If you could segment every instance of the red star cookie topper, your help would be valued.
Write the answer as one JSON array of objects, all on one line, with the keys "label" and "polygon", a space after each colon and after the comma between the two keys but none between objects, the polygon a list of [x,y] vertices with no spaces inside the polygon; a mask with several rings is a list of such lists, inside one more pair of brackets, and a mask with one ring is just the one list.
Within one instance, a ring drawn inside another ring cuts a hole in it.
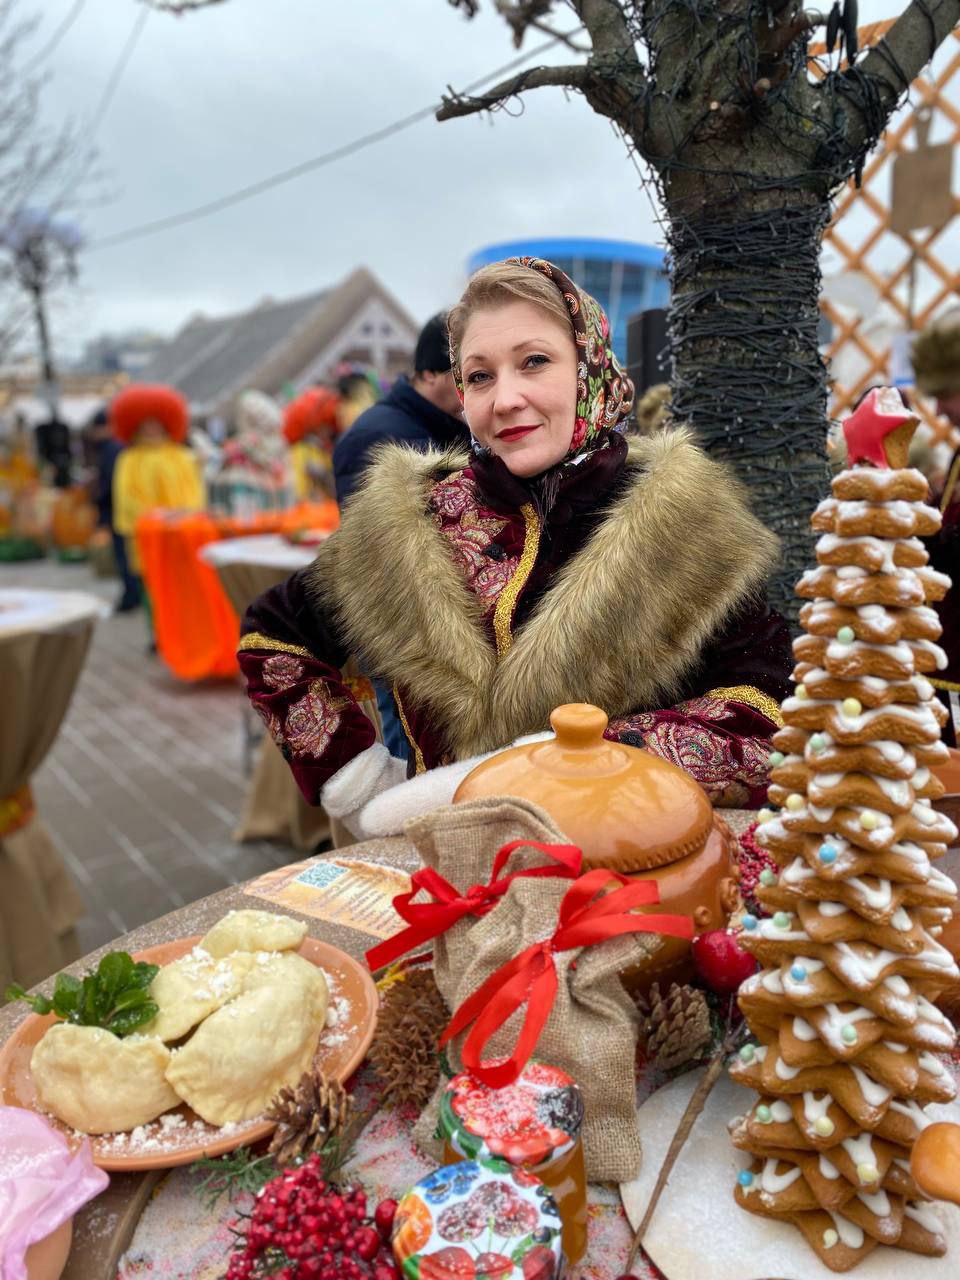
[{"label": "red star cookie topper", "polygon": [[843,424],[848,456],[848,466],[861,462],[869,462],[883,468],[904,468],[907,464],[910,439],[917,424],[916,418],[905,409],[899,393],[892,387],[879,387],[871,390]]}]

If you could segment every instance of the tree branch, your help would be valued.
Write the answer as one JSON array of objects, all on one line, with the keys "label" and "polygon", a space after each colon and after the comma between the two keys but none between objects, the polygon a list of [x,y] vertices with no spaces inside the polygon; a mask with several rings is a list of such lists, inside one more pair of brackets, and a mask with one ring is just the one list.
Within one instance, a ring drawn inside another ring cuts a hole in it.
[{"label": "tree branch", "polygon": [[451,87],[450,94],[442,96],[442,104],[436,113],[436,120],[442,121],[497,108],[510,98],[519,95],[528,89],[550,86],[559,86],[584,91],[589,75],[588,65],[542,66],[523,71],[498,85],[485,94],[475,97],[458,95]]},{"label": "tree branch", "polygon": [[[849,72],[832,74],[867,77],[878,90],[888,119],[911,84],[960,20],[960,0],[913,0],[891,29]],[[853,146],[863,145],[871,136],[868,120],[861,111],[849,122],[848,139]]]}]

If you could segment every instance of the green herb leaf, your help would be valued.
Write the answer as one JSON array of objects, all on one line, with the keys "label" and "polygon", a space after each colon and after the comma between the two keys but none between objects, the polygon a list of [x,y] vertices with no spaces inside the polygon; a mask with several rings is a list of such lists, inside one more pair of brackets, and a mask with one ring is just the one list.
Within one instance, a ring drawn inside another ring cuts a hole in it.
[{"label": "green herb leaf", "polygon": [[152,983],[159,971],[159,966],[145,962],[137,962],[134,967],[132,977],[127,985],[147,989]]},{"label": "green herb leaf", "polygon": [[5,1000],[12,1002],[22,1000],[28,1003],[35,1013],[43,1015],[52,1012],[54,1007],[52,1001],[41,995],[30,997],[21,985],[13,983],[6,988],[4,995]]},{"label": "green herb leaf", "polygon": [[67,974],[57,975],[52,1000],[42,996],[30,997],[19,984],[11,984],[6,991],[7,1000],[26,1000],[35,1013],[42,1014],[53,1012],[60,1018],[79,1025],[104,1027],[120,1037],[129,1034],[155,1017],[159,1007],[150,997],[149,987],[159,971],[159,966],[133,960],[127,952],[111,952],[102,958],[95,972],[87,973],[82,980]]},{"label": "green herb leaf", "polygon": [[106,1029],[120,1037],[126,1036],[155,1017],[158,1011],[158,1006],[153,1001],[147,1001],[135,1007],[120,1010],[113,1014],[106,1025]]},{"label": "green herb leaf", "polygon": [[134,970],[134,962],[127,952],[112,952],[104,956],[99,963],[96,975],[102,993],[106,996],[112,997],[130,985]]}]

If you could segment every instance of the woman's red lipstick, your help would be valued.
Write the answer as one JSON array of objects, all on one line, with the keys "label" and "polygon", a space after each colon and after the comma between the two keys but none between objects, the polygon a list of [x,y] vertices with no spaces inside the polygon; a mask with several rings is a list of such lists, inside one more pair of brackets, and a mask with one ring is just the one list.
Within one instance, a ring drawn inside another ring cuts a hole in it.
[{"label": "woman's red lipstick", "polygon": [[497,433],[497,438],[501,440],[512,441],[523,437],[538,429],[538,424],[529,426],[520,426],[507,428]]}]

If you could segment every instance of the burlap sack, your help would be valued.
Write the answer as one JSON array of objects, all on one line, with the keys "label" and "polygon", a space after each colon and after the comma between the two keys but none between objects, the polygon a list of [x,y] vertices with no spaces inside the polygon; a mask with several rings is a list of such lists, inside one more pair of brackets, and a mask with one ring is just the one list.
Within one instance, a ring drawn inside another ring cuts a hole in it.
[{"label": "burlap sack", "polygon": [[[620,971],[652,954],[661,944],[657,935],[642,933],[555,955],[559,993],[537,1047],[536,1058],[566,1070],[581,1087],[585,1108],[583,1139],[588,1179],[600,1181],[629,1181],[637,1175],[642,1157],[636,1120],[635,1087],[636,1009],[617,978]],[[451,1010],[458,1008],[490,975],[534,942],[547,938],[556,930],[561,899],[573,883],[569,879],[516,880],[493,910],[481,918],[465,917],[434,942],[436,981]],[[570,843],[540,807],[517,798],[488,798],[442,809],[406,824],[405,832],[426,864],[434,868],[463,893],[473,884],[487,883],[496,851],[506,842],[522,839],[553,843]],[[436,1136],[439,1090],[415,1126],[414,1137],[434,1158],[440,1156]],[[511,1052],[522,1017],[519,1012],[492,1038],[484,1052],[485,1059]],[[543,852],[519,849],[511,857],[506,872],[550,862]],[[451,1067],[459,1070],[459,1038],[447,1048]]]}]

